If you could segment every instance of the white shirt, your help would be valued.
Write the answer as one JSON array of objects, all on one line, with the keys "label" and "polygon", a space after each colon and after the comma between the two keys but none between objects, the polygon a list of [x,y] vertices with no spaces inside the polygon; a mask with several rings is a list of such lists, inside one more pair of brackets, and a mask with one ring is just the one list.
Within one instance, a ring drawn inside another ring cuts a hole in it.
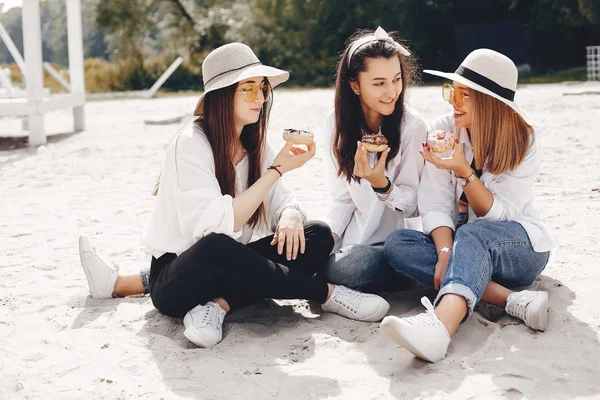
[{"label": "white shirt", "polygon": [[[234,212],[232,203],[233,199],[230,195],[222,195],[215,173],[215,164],[211,146],[199,123],[192,123],[183,128],[169,145],[162,167],[158,192],[150,223],[142,238],[142,242],[150,253],[157,258],[166,253],[180,254],[188,249],[199,240],[211,233],[223,233],[244,244],[251,240],[254,229],[247,224],[238,231],[234,231]],[[266,214],[270,229],[274,230],[278,222],[280,213],[289,205],[296,204],[290,192],[279,179],[272,187],[264,201]],[[247,179],[249,168],[249,161],[247,155],[235,166],[236,178],[236,193],[241,193],[247,189]],[[263,162],[263,175],[274,160],[274,154],[268,144]]]},{"label": "white shirt", "polygon": [[[392,188],[387,201],[379,201],[368,180],[362,179],[360,184],[354,181],[348,183],[344,177],[337,176],[338,167],[332,152],[332,145],[335,129],[335,115],[333,110],[327,116],[325,134],[328,153],[325,158],[328,166],[328,187],[330,196],[329,209],[325,220],[331,228],[340,238],[334,251],[345,245],[360,244],[374,244],[383,243],[389,234],[398,229],[406,228],[406,218],[417,215],[417,196],[420,178],[424,167],[424,161],[419,152],[422,143],[426,141],[427,125],[419,113],[405,105],[403,119],[399,131],[401,139],[399,153],[390,160],[384,174],[391,180]],[[373,166],[376,161],[376,154],[369,154],[369,163]]]},{"label": "white shirt", "polygon": [[[557,245],[549,230],[542,222],[539,214],[533,203],[533,186],[540,170],[540,162],[537,147],[537,142],[535,138],[524,160],[516,169],[498,175],[494,175],[487,171],[485,164],[480,180],[493,195],[493,205],[485,216],[477,217],[469,205],[469,222],[478,221],[514,221],[520,223],[526,231],[533,247],[536,252],[544,252],[556,249]],[[422,219],[424,233],[429,234],[437,227],[446,226],[454,230],[458,201],[463,193],[462,186],[457,182],[457,178],[454,172],[438,168],[428,162],[424,170],[419,191],[419,209]],[[472,163],[473,155],[472,145],[466,129],[462,128],[457,134],[468,162]],[[431,130],[442,129],[456,132],[453,123],[453,115],[450,114],[439,119],[431,126]]]}]

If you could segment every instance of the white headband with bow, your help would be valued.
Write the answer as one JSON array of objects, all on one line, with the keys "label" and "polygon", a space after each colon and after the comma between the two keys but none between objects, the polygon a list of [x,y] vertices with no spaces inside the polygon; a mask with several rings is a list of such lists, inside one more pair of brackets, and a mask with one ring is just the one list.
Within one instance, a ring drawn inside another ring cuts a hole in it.
[{"label": "white headband with bow", "polygon": [[382,28],[378,27],[374,34],[360,38],[353,42],[348,55],[348,66],[349,66],[353,55],[359,47],[367,43],[380,40],[389,42],[395,45],[399,50],[402,55],[406,56],[410,56],[411,54],[407,49],[397,42]]}]

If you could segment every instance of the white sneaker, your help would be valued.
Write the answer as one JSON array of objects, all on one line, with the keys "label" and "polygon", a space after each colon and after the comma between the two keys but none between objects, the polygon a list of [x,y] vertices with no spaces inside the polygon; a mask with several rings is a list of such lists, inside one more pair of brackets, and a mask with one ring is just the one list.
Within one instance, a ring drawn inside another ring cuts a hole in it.
[{"label": "white sneaker", "polygon": [[333,293],[325,303],[321,305],[323,311],[335,313],[350,319],[362,321],[379,321],[387,314],[390,306],[388,302],[379,296],[372,294],[368,294],[359,292],[340,285],[335,285]]},{"label": "white sneaker", "polygon": [[505,309],[508,314],[525,322],[528,327],[535,330],[544,331],[547,327],[548,293],[541,291],[531,291],[525,290],[520,292],[514,292],[508,296]]},{"label": "white sneaker", "polygon": [[433,363],[444,359],[450,342],[450,337],[446,328],[439,318],[435,315],[433,306],[427,297],[422,297],[421,302],[426,307],[427,311],[412,317],[400,318],[393,316],[389,316],[384,319],[381,324],[381,328],[386,336],[418,357],[422,359]]},{"label": "white sneaker", "polygon": [[90,290],[91,297],[101,299],[112,298],[115,284],[118,277],[118,266],[110,264],[99,255],[93,246],[90,240],[87,236],[81,235],[79,238],[79,253],[82,266],[86,276]]},{"label": "white sneaker", "polygon": [[226,311],[217,304],[211,301],[204,305],[198,305],[187,313],[183,320],[185,328],[184,335],[194,344],[199,347],[207,348],[215,345],[222,340],[222,327]]}]

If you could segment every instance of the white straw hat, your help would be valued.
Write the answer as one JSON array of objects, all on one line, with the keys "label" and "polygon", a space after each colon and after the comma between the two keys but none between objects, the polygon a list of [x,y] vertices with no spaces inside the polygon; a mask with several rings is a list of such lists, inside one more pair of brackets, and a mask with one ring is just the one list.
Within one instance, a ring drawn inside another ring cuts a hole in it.
[{"label": "white straw hat", "polygon": [[454,73],[448,73],[432,70],[425,70],[422,72],[443,77],[455,81],[475,90],[495,98],[506,104],[518,113],[528,124],[532,124],[531,117],[517,104],[514,101],[518,78],[518,72],[517,68],[511,59],[500,53],[489,49],[478,49],[471,52],[464,60]]},{"label": "white straw hat", "polygon": [[272,67],[263,65],[253,51],[246,45],[242,43],[230,43],[217,48],[208,54],[202,65],[202,72],[205,92],[200,96],[194,112],[194,116],[199,116],[203,106],[203,100],[206,93],[223,88],[252,77],[266,77],[271,87],[273,88],[289,79],[289,72]]}]

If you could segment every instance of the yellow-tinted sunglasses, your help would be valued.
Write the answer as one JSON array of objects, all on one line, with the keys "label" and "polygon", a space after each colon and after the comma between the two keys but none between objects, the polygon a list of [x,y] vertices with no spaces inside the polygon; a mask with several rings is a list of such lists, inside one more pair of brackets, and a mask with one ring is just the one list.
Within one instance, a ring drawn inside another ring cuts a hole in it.
[{"label": "yellow-tinted sunglasses", "polygon": [[247,103],[252,103],[257,99],[259,91],[262,91],[263,96],[265,101],[267,101],[271,93],[271,89],[269,85],[265,83],[261,89],[258,85],[252,85],[245,89],[236,91],[244,94],[244,98]]},{"label": "yellow-tinted sunglasses", "polygon": [[469,99],[470,95],[460,90],[457,91],[454,86],[447,83],[442,85],[442,91],[443,99],[447,102],[451,103],[451,98],[457,107],[462,107],[464,103],[464,99]]}]

